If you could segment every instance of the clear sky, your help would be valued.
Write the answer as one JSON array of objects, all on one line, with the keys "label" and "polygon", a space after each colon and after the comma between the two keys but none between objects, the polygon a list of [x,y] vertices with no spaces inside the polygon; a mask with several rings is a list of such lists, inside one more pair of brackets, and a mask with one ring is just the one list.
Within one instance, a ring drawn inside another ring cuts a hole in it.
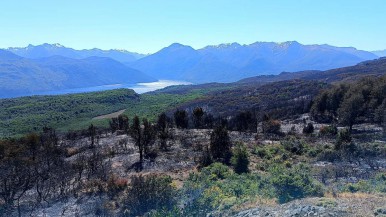
[{"label": "clear sky", "polygon": [[0,47],[25,46],[29,44],[58,43],[78,49],[88,48],[117,49],[125,49],[142,53],[152,53],[175,42],[189,45],[195,48],[200,48],[206,45],[235,42],[243,44],[249,44],[258,41],[270,41],[279,42],[295,40],[305,44],[329,44],[339,46],[353,46],[360,49],[369,50],[386,49],[386,0],[381,0],[0,0]]}]

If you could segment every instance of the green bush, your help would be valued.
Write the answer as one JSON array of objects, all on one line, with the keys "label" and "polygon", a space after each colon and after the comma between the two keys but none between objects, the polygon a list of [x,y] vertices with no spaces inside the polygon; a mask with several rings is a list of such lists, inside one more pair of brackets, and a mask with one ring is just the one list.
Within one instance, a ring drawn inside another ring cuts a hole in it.
[{"label": "green bush", "polygon": [[201,172],[201,176],[213,181],[225,179],[231,175],[231,173],[228,167],[225,165],[221,163],[214,163],[208,167],[203,168]]},{"label": "green bush", "polygon": [[386,193],[386,173],[380,173],[376,175],[373,182],[375,186],[375,191],[379,192]]},{"label": "green bush", "polygon": [[173,207],[173,209],[164,209],[156,210],[150,213],[149,216],[150,217],[182,217],[184,216],[181,211],[178,207]]},{"label": "green bush", "polygon": [[304,142],[304,141],[299,140],[292,137],[286,140],[281,141],[281,144],[285,149],[286,150],[294,154],[298,155],[302,155],[307,150],[307,146]]},{"label": "green bush", "polygon": [[235,148],[234,147],[233,154],[231,159],[231,163],[233,167],[235,172],[238,174],[244,173],[248,173],[249,171],[248,167],[249,165],[249,157],[248,152],[245,146],[244,145],[239,143]]},{"label": "green bush", "polygon": [[261,147],[256,147],[253,152],[253,154],[255,154],[259,157],[265,159],[271,159],[272,157],[271,153],[268,152],[266,148],[263,147],[259,148]]},{"label": "green bush", "polygon": [[184,187],[181,191],[182,199],[180,200],[189,205],[184,207],[184,216],[206,216],[206,214],[215,210],[228,210],[235,205],[241,204],[250,201],[254,200],[258,197],[272,198],[274,195],[272,194],[273,190],[272,186],[265,176],[264,178],[258,174],[244,173],[240,175],[231,171],[228,167],[220,163],[216,163],[204,168],[198,173],[194,173],[190,174],[189,179],[184,183]]},{"label": "green bush", "polygon": [[142,215],[152,210],[161,209],[169,210],[173,208],[176,202],[175,197],[176,192],[174,187],[171,185],[172,181],[171,177],[167,176],[150,175],[146,176],[138,175],[140,176],[134,176],[131,181],[131,184],[128,190],[126,200],[125,198],[123,209],[124,211],[123,216],[135,216]]},{"label": "green bush", "polygon": [[333,125],[328,125],[330,126],[322,126],[319,131],[319,133],[321,136],[325,136],[329,137],[336,136],[338,132],[338,131],[337,127]]},{"label": "green bush", "polygon": [[348,129],[344,129],[340,131],[339,132],[337,136],[337,140],[335,145],[335,149],[338,150],[339,150],[343,149],[346,144],[351,143],[352,139],[350,131]]},{"label": "green bush", "polygon": [[357,192],[375,193],[374,192],[386,193],[386,173],[378,173],[372,178],[368,180],[361,180],[356,183],[349,183],[344,186],[342,190],[341,191],[354,193]]},{"label": "green bush", "polygon": [[372,188],[369,182],[362,180],[358,181],[360,182],[354,183],[349,183],[344,186],[343,191],[348,192],[354,193],[357,192],[370,192]]},{"label": "green bush", "polygon": [[270,171],[272,176],[271,182],[275,189],[275,192],[279,202],[282,203],[288,202],[292,200],[309,196],[323,196],[323,190],[320,184],[316,180],[311,177],[310,172],[310,168],[302,164],[301,164],[290,168],[292,169],[285,168],[281,165],[277,165],[272,167]]}]

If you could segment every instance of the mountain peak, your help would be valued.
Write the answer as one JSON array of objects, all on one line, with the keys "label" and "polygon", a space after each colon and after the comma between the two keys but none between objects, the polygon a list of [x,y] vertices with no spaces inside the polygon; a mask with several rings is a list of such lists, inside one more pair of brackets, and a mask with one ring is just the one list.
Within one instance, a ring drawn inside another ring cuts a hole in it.
[{"label": "mountain peak", "polygon": [[232,43],[224,43],[217,45],[210,45],[204,48],[204,49],[207,48],[222,49],[228,49],[226,48],[235,49],[243,46],[238,43],[234,42]]},{"label": "mountain peak", "polygon": [[58,43],[51,44],[47,43],[44,43],[44,44],[36,46],[37,47],[52,48],[64,48],[64,46]]},{"label": "mountain peak", "polygon": [[162,49],[161,51],[169,51],[184,50],[194,50],[193,48],[187,45],[185,45],[178,43],[175,43],[171,44],[171,45],[167,47]]},{"label": "mountain peak", "polygon": [[178,48],[187,47],[191,47],[189,46],[178,43],[174,43],[169,46],[167,47],[170,48]]},{"label": "mountain peak", "polygon": [[287,41],[285,42],[279,43],[277,44],[281,47],[283,47],[298,46],[299,46],[303,45],[296,41]]}]

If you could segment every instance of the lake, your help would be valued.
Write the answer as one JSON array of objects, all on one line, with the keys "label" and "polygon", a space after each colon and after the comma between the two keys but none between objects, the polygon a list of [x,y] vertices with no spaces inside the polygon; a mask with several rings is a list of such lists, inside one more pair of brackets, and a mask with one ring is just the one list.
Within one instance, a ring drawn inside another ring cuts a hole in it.
[{"label": "lake", "polygon": [[165,80],[160,80],[156,82],[143,83],[131,84],[115,84],[98,86],[81,88],[66,89],[62,90],[49,91],[34,93],[34,95],[59,95],[64,94],[79,93],[90,92],[108,90],[123,88],[133,89],[135,92],[140,94],[164,88],[169,86],[178,85],[188,85],[193,83],[183,81]]}]

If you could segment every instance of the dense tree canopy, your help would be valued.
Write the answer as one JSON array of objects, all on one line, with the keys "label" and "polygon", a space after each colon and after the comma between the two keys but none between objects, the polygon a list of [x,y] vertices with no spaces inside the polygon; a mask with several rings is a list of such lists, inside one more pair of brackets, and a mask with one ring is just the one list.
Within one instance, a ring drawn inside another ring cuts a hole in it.
[{"label": "dense tree canopy", "polygon": [[384,102],[386,98],[386,76],[381,77],[371,77],[365,78],[355,83],[341,84],[320,93],[314,100],[311,110],[311,114],[314,119],[321,122],[335,122],[348,127],[351,129],[353,124],[366,122],[382,124],[385,118],[384,111]]}]

